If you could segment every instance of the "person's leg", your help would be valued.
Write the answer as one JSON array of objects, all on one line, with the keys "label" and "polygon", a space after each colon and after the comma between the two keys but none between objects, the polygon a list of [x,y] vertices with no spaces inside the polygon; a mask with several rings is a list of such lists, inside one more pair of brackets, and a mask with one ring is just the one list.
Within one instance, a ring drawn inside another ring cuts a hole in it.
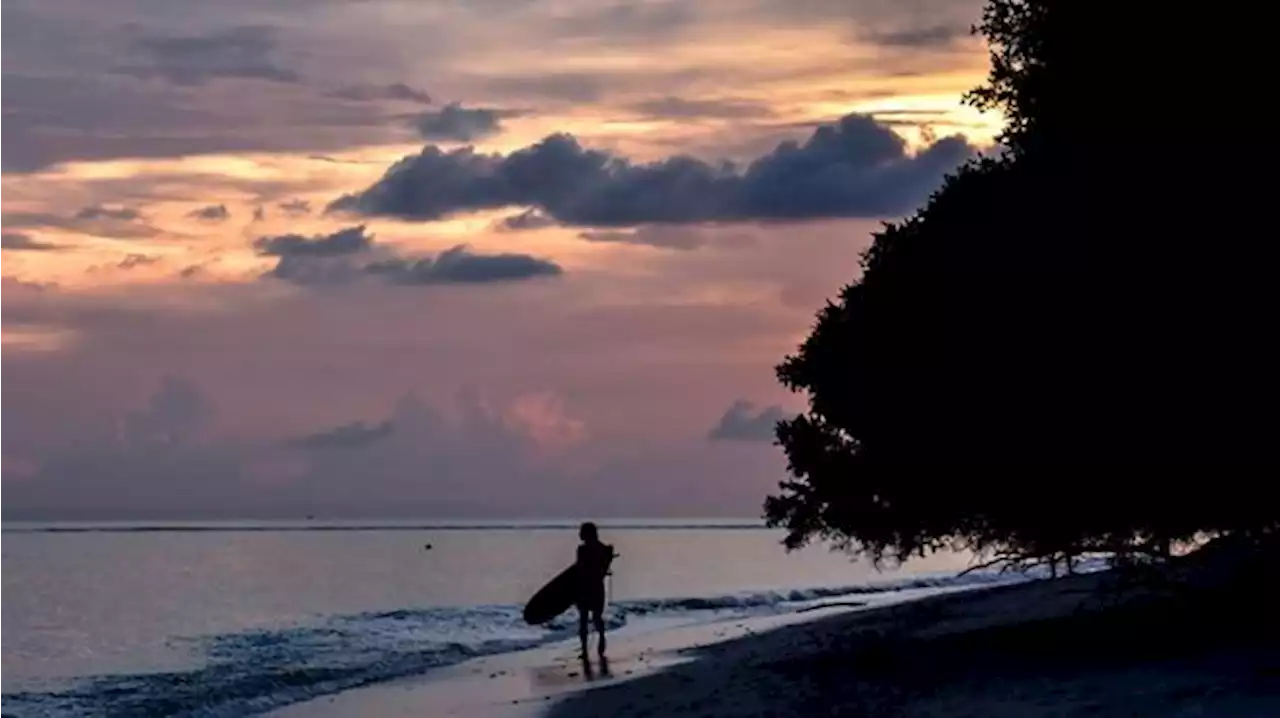
[{"label": "person's leg", "polygon": [[581,644],[581,656],[585,659],[588,654],[588,622],[589,606],[582,604],[578,604],[579,620],[579,633]]},{"label": "person's leg", "polygon": [[598,636],[598,655],[603,658],[606,648],[605,625],[603,617],[603,612],[604,604],[603,595],[601,595],[593,607],[593,615],[594,623]]},{"label": "person's leg", "polygon": [[602,658],[605,654],[606,648],[605,625],[602,617],[600,613],[595,614],[595,626],[599,637],[598,646],[598,655]]}]

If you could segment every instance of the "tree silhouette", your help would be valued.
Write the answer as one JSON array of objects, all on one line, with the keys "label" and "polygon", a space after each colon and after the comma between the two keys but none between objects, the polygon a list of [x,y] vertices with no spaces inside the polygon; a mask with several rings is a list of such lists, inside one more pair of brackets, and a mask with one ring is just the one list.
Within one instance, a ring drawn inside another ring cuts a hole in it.
[{"label": "tree silhouette", "polygon": [[[959,168],[914,216],[885,226],[862,257],[863,274],[820,311],[811,334],[776,370],[785,387],[808,393],[809,411],[779,424],[776,437],[788,456],[790,477],[764,505],[770,524],[787,527],[789,548],[819,537],[880,560],[900,560],[951,545],[1014,557],[1068,557],[1086,550],[1154,551],[1203,532],[1250,531],[1277,526],[1280,512],[1271,501],[1277,470],[1277,320],[1276,244],[1239,215],[1243,190],[1228,156],[1184,140],[1196,135],[1212,149],[1225,125],[1194,111],[1149,134],[1131,120],[1151,115],[1169,78],[1152,71],[1151,52],[1175,68],[1177,35],[1156,35],[1151,47],[1136,43],[1149,19],[1099,18],[1096,5],[1046,0],[990,0],[978,28],[992,48],[989,80],[967,97],[980,108],[1000,110],[1007,119],[1000,150]],[[1209,54],[1206,61],[1230,65],[1233,56]]]}]

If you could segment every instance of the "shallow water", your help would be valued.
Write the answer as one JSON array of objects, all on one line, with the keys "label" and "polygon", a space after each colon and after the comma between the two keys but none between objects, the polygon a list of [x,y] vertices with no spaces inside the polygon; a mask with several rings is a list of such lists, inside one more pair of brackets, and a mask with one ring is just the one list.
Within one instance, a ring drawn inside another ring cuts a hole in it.
[{"label": "shallow water", "polygon": [[[521,603],[574,558],[576,522],[530,524],[294,523],[123,525],[6,525],[3,537],[3,683],[5,715],[243,715],[338,690],[419,673],[472,656],[533,646],[572,635],[573,615],[547,627],[526,627],[518,616]],[[890,583],[964,567],[965,556],[939,556],[912,566],[910,573],[883,573],[818,547],[786,555],[777,531],[749,527],[751,522],[602,522],[602,537],[620,552],[611,586],[610,626],[632,628],[646,621],[698,621],[738,614],[784,611],[853,592],[870,583]]]}]

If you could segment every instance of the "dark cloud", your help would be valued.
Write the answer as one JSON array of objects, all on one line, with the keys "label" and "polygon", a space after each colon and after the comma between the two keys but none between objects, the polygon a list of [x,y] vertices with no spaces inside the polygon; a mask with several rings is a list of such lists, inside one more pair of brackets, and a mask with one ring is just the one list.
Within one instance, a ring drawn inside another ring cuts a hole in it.
[{"label": "dark cloud", "polygon": [[773,440],[776,424],[785,418],[782,408],[776,405],[764,407],[756,411],[751,401],[737,400],[728,409],[708,434],[708,438],[713,441],[726,440],[757,442],[769,442]]},{"label": "dark cloud", "polygon": [[288,254],[280,256],[275,266],[263,274],[263,278],[285,281],[299,286],[316,287],[331,287],[351,284],[361,279],[364,275],[362,265],[340,256],[293,255]]},{"label": "dark cloud", "polygon": [[[847,31],[852,44],[866,34],[903,45],[939,35],[935,27],[960,27],[980,16],[981,0],[929,0],[919,3],[772,0],[748,3],[636,2],[567,7],[555,3],[497,0],[431,9],[415,6],[401,13],[329,11],[348,1],[285,0],[269,10],[245,0],[181,8],[153,0],[59,3],[13,0],[5,4],[5,30],[3,166],[6,172],[36,170],[62,161],[182,156],[228,152],[334,153],[351,147],[401,142],[407,128],[387,111],[411,110],[430,99],[418,84],[386,80],[419,80],[422,76],[400,76],[406,56],[431,69],[432,91],[486,104],[550,107],[601,101],[614,112],[630,101],[679,93],[690,100],[736,93],[753,96],[779,79],[829,82],[834,70],[884,79],[902,67],[943,72],[955,69],[957,58],[950,52],[880,52],[858,59],[816,53],[784,64],[742,62],[742,52],[710,58],[686,51],[708,37],[748,49],[753,37],[794,30]],[[577,57],[605,58],[638,49],[668,59],[661,64],[602,62],[561,72],[547,71],[543,62],[504,68],[482,61],[496,53],[562,52]],[[960,43],[976,63],[984,59],[978,43]],[[667,106],[672,116],[695,108]]]},{"label": "dark cloud", "polygon": [[374,238],[363,225],[346,228],[325,236],[305,237],[296,234],[255,239],[254,246],[260,255],[278,257],[277,263],[265,276],[305,286],[332,286],[352,283],[366,277],[372,277],[394,285],[476,284],[518,280],[562,274],[562,268],[553,262],[524,254],[508,253],[487,255],[473,253],[464,245],[458,245],[433,257],[402,257],[385,248],[375,246]]},{"label": "dark cloud", "polygon": [[118,72],[143,79],[160,78],[177,85],[197,86],[219,78],[260,80],[281,83],[297,83],[300,78],[296,73],[277,64],[273,59],[276,49],[276,28],[257,25],[241,25],[199,35],[177,36],[145,36],[134,40],[132,47],[141,62],[119,68]]},{"label": "dark cloud", "polygon": [[259,254],[266,256],[287,257],[332,257],[363,252],[372,246],[373,236],[367,233],[364,224],[342,229],[328,235],[308,237],[295,234],[258,238],[252,244]]},{"label": "dark cloud", "polygon": [[193,211],[188,215],[193,218],[205,221],[218,222],[224,221],[230,218],[230,211],[223,205],[210,205]]},{"label": "dark cloud", "polygon": [[556,225],[556,219],[547,216],[536,209],[528,209],[519,213],[502,218],[496,224],[496,228],[502,231],[517,231],[534,230]]},{"label": "dark cloud", "polygon": [[667,249],[690,250],[705,244],[704,240],[696,233],[685,228],[666,225],[645,225],[632,230],[595,230],[580,232],[579,237],[584,240],[592,242],[643,245]]},{"label": "dark cloud", "polygon": [[282,211],[291,216],[304,216],[310,214],[312,210],[310,201],[302,199],[295,199],[282,202],[277,205]]},{"label": "dark cloud", "polygon": [[557,276],[563,273],[562,268],[554,262],[524,254],[508,253],[490,255],[474,254],[465,245],[458,245],[434,257],[414,260],[398,258],[374,262],[364,268],[367,273],[382,277],[396,285],[466,284],[504,282],[546,276]]},{"label": "dark cloud", "polygon": [[548,99],[579,103],[595,102],[601,99],[610,85],[610,77],[605,74],[579,73],[541,73],[537,74],[484,75],[470,78],[473,83],[478,84],[489,93],[502,97],[511,97]]},{"label": "dark cloud", "polygon": [[290,443],[301,447],[313,449],[345,449],[365,447],[378,442],[391,436],[394,430],[393,422],[388,420],[372,426],[359,421],[339,426],[307,435],[294,440]]},{"label": "dark cloud", "polygon": [[329,92],[325,96],[341,99],[364,102],[385,100],[402,101],[428,105],[433,103],[429,93],[400,82],[381,85],[362,84],[346,86]]},{"label": "dark cloud", "polygon": [[696,23],[699,16],[696,3],[680,2],[632,2],[581,6],[571,13],[555,15],[550,25],[556,37],[567,39],[584,39],[606,43],[610,45],[634,43],[648,45],[656,41],[670,42]]},{"label": "dark cloud", "polygon": [[328,209],[422,221],[437,220],[458,212],[522,205],[535,207],[564,224],[601,227],[661,223],[685,223],[763,219],[804,219],[826,217],[888,217],[908,213],[936,189],[945,174],[973,155],[974,149],[960,136],[943,138],[913,156],[903,139],[886,126],[867,116],[849,114],[834,124],[819,127],[803,144],[787,141],[743,167],[729,162],[715,164],[684,155],[642,165],[605,151],[583,148],[571,134],[557,134],[508,155],[476,153],[471,147],[446,152],[432,145],[395,163],[376,184],[359,193],[338,198]]},{"label": "dark cloud", "polygon": [[188,444],[195,440],[214,418],[216,412],[211,402],[197,386],[188,378],[170,375],[163,378],[159,386],[151,395],[143,408],[128,414],[124,420],[124,442],[131,447],[162,445]]},{"label": "dark cloud", "polygon": [[773,110],[766,104],[749,100],[721,99],[701,100],[668,96],[632,103],[626,107],[631,111],[654,118],[669,119],[689,119],[706,118],[729,119],[763,118],[775,115]]},{"label": "dark cloud", "polygon": [[969,27],[962,25],[935,25],[928,27],[921,27],[890,31],[878,31],[865,33],[864,38],[872,43],[883,46],[910,50],[931,49],[943,49],[952,47],[970,36]]},{"label": "dark cloud", "polygon": [[420,136],[427,140],[469,142],[501,132],[501,118],[505,115],[504,111],[490,108],[464,108],[457,102],[446,105],[439,110],[426,112],[416,119],[415,126]]},{"label": "dark cloud", "polygon": [[81,209],[75,215],[75,219],[87,221],[107,220],[128,222],[139,219],[141,215],[137,210],[126,207],[113,208],[100,205],[93,205]]},{"label": "dark cloud", "polygon": [[148,255],[137,253],[129,253],[116,266],[121,269],[127,270],[142,266],[153,264],[160,261],[160,257],[152,255]]},{"label": "dark cloud", "polygon": [[9,212],[4,214],[4,221],[7,226],[22,228],[53,228],[72,231],[94,236],[119,239],[132,239],[149,237],[157,234],[157,230],[146,223],[141,213],[133,208],[93,205],[81,209],[71,216],[42,212]]},{"label": "dark cloud", "polygon": [[461,75],[459,79],[467,88],[488,97],[500,98],[503,103],[572,104],[594,103],[616,98],[627,102],[644,96],[667,97],[674,87],[691,94],[709,94],[723,91],[725,86],[749,85],[761,80],[776,79],[779,74],[766,68],[751,70],[717,68],[711,65],[678,66],[669,68],[657,68],[644,64],[635,63],[626,66],[610,65],[583,71],[526,73],[516,72],[501,74],[494,72]]},{"label": "dark cloud", "polygon": [[[363,105],[344,103],[299,91],[285,94],[277,84],[253,83],[235,88],[235,102],[228,102],[216,86],[177,92],[166,83],[142,83],[124,76],[52,77],[11,73],[6,62],[3,78],[4,100],[3,168],[5,172],[34,172],[62,162],[122,158],[180,157],[198,154],[260,151],[323,153],[401,137],[402,131],[391,127],[389,118]],[[273,122],[260,121],[269,112]]]},{"label": "dark cloud", "polygon": [[7,250],[28,251],[52,251],[60,249],[59,245],[38,240],[25,233],[15,232],[4,232],[0,237],[0,247]]}]

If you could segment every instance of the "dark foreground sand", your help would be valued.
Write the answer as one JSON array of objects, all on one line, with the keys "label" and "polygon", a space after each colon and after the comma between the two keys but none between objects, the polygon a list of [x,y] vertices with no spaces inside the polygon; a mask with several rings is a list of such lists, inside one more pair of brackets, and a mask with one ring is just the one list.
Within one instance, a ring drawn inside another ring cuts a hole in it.
[{"label": "dark foreground sand", "polygon": [[573,694],[550,706],[546,715],[555,718],[646,716],[1159,716],[1240,716],[1280,718],[1280,585],[1275,555],[1244,560],[1225,554],[1184,559],[1176,569],[1144,577],[1139,584],[1110,572],[931,598],[909,604],[838,615],[694,649],[696,660],[629,681]]}]

